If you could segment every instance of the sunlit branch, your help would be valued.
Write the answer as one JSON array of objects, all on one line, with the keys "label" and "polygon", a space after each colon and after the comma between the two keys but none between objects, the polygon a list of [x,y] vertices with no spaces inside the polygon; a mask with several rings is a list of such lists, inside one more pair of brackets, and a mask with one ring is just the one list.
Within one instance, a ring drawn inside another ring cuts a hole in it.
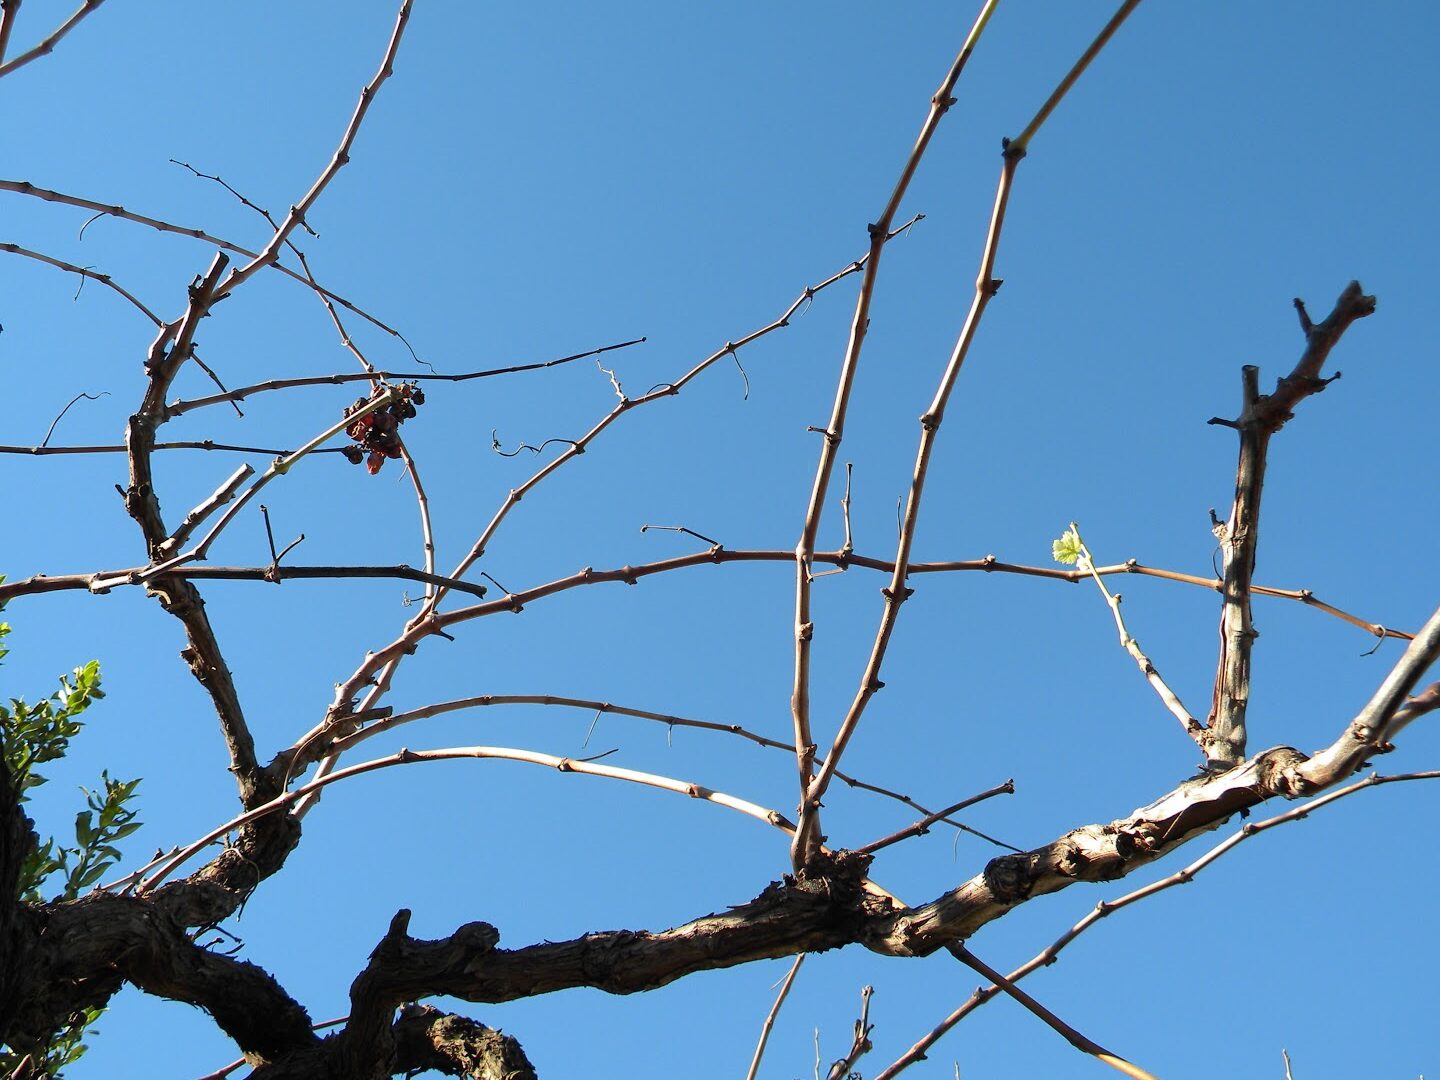
[{"label": "sunlit branch", "polygon": [[[625,716],[664,724],[669,728],[688,728],[736,736],[765,748],[790,751],[791,744],[757,734],[737,724],[725,724],[628,707],[601,700],[549,695],[482,695],[438,703],[380,717],[331,744],[329,749],[336,754],[348,753],[360,743],[405,724],[457,711],[494,706],[533,705],[581,709],[600,715]],[[942,822],[1003,847],[1018,850],[950,818],[952,813],[998,794],[1013,793],[1013,781],[959,803],[938,813],[931,812],[907,796],[838,772],[838,778],[849,785],[898,801],[926,815],[921,827],[912,825],[905,836],[923,832],[931,825]],[[310,729],[289,751],[290,775],[295,773],[294,762],[311,742],[326,732],[326,724]],[[859,850],[875,850],[904,837],[898,836]],[[5,595],[0,585],[0,600]]]},{"label": "sunlit branch", "polygon": [[[143,581],[174,570],[190,562],[205,559],[212,544],[249,501],[276,477],[285,475],[302,459],[355,421],[390,404],[398,398],[399,390],[391,388],[332,425],[298,449],[283,457],[276,458],[259,478],[233,501],[200,542],[191,550],[171,557],[144,570],[138,578]],[[101,591],[114,585],[135,584],[133,580],[106,580],[92,587],[92,591]]]},{"label": "sunlit branch", "polygon": [[[1387,776],[1372,775],[1352,784],[1317,797],[1294,809],[1256,823],[1248,823],[1185,867],[1159,880],[1125,894],[1114,900],[1101,901],[1092,910],[1045,948],[1005,977],[1012,983],[1018,982],[1041,968],[1054,964],[1064,949],[1083,933],[1108,916],[1155,894],[1192,881],[1202,870],[1246,840],[1277,826],[1303,820],[1315,811],[1359,791],[1389,783],[1440,778],[1440,770]],[[966,1016],[1002,992],[1000,985],[993,984],[977,990],[926,1037],[922,1051]]]},{"label": "sunlit branch", "polygon": [[1270,439],[1292,415],[1301,400],[1324,389],[1330,380],[1319,376],[1332,348],[1353,322],[1375,312],[1376,297],[1365,295],[1358,282],[1352,281],[1341,294],[1329,316],[1319,324],[1312,323],[1301,301],[1295,300],[1307,346],[1292,372],[1278,382],[1273,395],[1260,394],[1258,366],[1248,365],[1242,369],[1242,409],[1237,421],[1210,420],[1235,429],[1240,439],[1233,506],[1227,523],[1214,522],[1224,562],[1223,604],[1219,630],[1220,640],[1206,743],[1207,755],[1222,764],[1235,764],[1244,759],[1247,737],[1246,719],[1250,692],[1251,654],[1256,633],[1252,624],[1251,587],[1256,561],[1263,487]]},{"label": "sunlit branch", "polygon": [[[90,210],[97,214],[128,221],[160,231],[197,239],[226,251],[252,259],[258,257],[258,252],[196,228],[181,226],[127,210],[122,206],[103,203],[39,187],[26,181],[0,180],[0,191],[8,191],[37,198],[49,202]],[[403,335],[397,330],[347,299],[322,286],[315,285],[324,296],[360,317],[378,329],[408,345]],[[311,285],[306,276],[276,260],[271,267],[302,284]]]},{"label": "sunlit branch", "polygon": [[1176,718],[1193,741],[1203,749],[1205,745],[1204,728],[1190,713],[1158,671],[1128,629],[1121,612],[1121,597],[1108,590],[1101,575],[1096,572],[1093,556],[1080,538],[1077,524],[1071,521],[1070,528],[1079,549],[1078,568],[1091,576],[1110,610],[1117,628],[1120,644],[1134,660],[1147,681],[1156,692],[1167,709]]},{"label": "sunlit branch", "polygon": [[[529,491],[568,461],[584,453],[591,442],[624,414],[653,401],[676,396],[694,379],[711,366],[741,348],[788,325],[792,316],[818,293],[846,277],[863,269],[869,257],[868,253],[815,285],[806,287],[778,318],[737,340],[727,342],[720,348],[696,364],[676,381],[662,384],[637,397],[623,399],[582,437],[568,442],[567,449],[537,470],[527,481],[509,492],[470,550],[449,576],[461,577],[484,553],[488,544],[510,511]],[[913,226],[923,215],[918,214],[893,231],[892,235],[898,235]],[[420,617],[426,617],[445,595],[442,589]],[[582,356],[608,351],[621,345],[593,351]]]},{"label": "sunlit branch", "polygon": [[[293,449],[263,447],[218,443],[212,440],[157,442],[151,447],[152,451],[176,450],[180,449],[246,453],[272,457],[283,456],[293,453]],[[124,444],[104,444],[56,447],[0,445],[0,454],[16,454],[40,457],[85,454],[102,454],[125,453],[127,449]],[[339,448],[320,448],[313,453],[341,453]]]},{"label": "sunlit branch", "polygon": [[938,822],[947,820],[949,816],[977,803],[1002,794],[1013,794],[1015,789],[1013,778],[1004,783],[988,790],[962,800],[942,810],[926,814],[921,820],[885,837],[854,849],[861,854],[870,854],[911,837],[927,833],[932,825]]},{"label": "sunlit branch", "polygon": [[[400,454],[415,493],[422,536],[424,571],[428,578],[435,579],[436,551],[430,513],[429,503],[412,454],[402,439],[400,443]],[[427,601],[433,596],[435,581],[427,581],[424,596]]]},{"label": "sunlit branch", "polygon": [[384,371],[337,374],[321,376],[271,380],[236,389],[227,393],[171,403],[166,410],[167,416],[174,417],[196,409],[216,404],[243,400],[258,393],[299,387],[337,385],[379,377],[383,379],[410,382],[431,381],[460,382],[550,368],[646,342],[646,338],[642,337],[546,361],[522,364],[451,375],[431,373],[403,373]]},{"label": "sunlit branch", "polygon": [[[1150,1073],[1106,1049],[1066,1023],[1007,978],[976,957],[963,944],[957,943],[950,947],[950,952],[968,966],[990,979],[1007,994],[1059,1034],[1076,1049],[1101,1061],[1134,1080],[1156,1080]],[[888,1071],[881,1076],[894,1075]]]},{"label": "sunlit branch", "polygon": [[[33,48],[6,63],[0,64],[0,78],[5,76],[36,59],[51,53],[60,40],[66,36],[77,24],[102,4],[105,0],[84,0],[80,7],[54,31]],[[7,10],[3,36],[8,36],[10,18],[14,13]],[[13,7],[18,10],[19,5],[18,0]],[[1,59],[4,51],[0,51]]]},{"label": "sunlit branch", "polygon": [[23,0],[0,0],[0,64],[3,64],[8,48],[14,25]]},{"label": "sunlit branch", "polygon": [[820,843],[817,811],[838,764],[871,699],[883,685],[880,674],[901,607],[913,591],[907,586],[908,566],[929,467],[947,405],[987,306],[1002,284],[993,271],[1015,172],[1026,153],[1030,140],[1099,50],[1140,1],[1127,0],[1097,37],[1018,138],[1006,143],[991,217],[983,247],[971,305],[931,404],[920,417],[921,432],[890,584],[883,590],[884,607],[873,645],[850,706],[834,738],[825,763],[804,790],[794,856],[799,866]]},{"label": "sunlit branch", "polygon": [[[281,567],[282,577],[403,577],[478,596],[487,595],[486,588],[445,576],[419,577],[420,571],[403,565],[385,566]],[[989,559],[912,563],[909,568],[910,574],[971,572],[998,573],[1075,582],[1086,576],[1082,572],[1001,562]],[[81,589],[93,591],[92,581],[143,574],[148,567],[133,567],[72,575],[38,575],[0,585],[0,599],[46,592]],[[706,552],[631,568],[638,575],[715,563],[744,562],[789,562],[794,558],[791,550],[722,550],[717,553]],[[1374,624],[1314,599],[1308,590],[1289,590],[1254,585],[1252,591],[1258,595],[1295,600],[1380,636],[1409,641],[1414,634]],[[1217,580],[1144,566],[1130,562],[1095,568],[1101,576],[1136,574],[1215,590]],[[885,560],[839,551],[815,553],[814,562],[837,566],[857,566],[888,573],[894,565]],[[242,580],[263,577],[264,568],[190,567],[176,573],[199,579]],[[47,448],[47,452],[102,450],[123,453],[124,446],[93,448]],[[838,772],[836,778],[856,786],[893,795]],[[567,588],[600,582],[593,574],[582,580],[567,578]],[[155,448],[207,448],[204,444],[156,444]],[[923,813],[929,812],[902,796],[895,796]],[[294,451],[256,450],[260,453],[284,455]],[[330,453],[324,447],[312,453]],[[0,452],[19,449],[25,449],[0,447]],[[793,751],[789,742],[778,744]],[[133,584],[126,579],[118,585]]]},{"label": "sunlit branch", "polygon": [[862,988],[861,994],[862,1002],[859,1017],[855,1022],[852,1043],[845,1056],[833,1063],[827,1073],[827,1080],[844,1080],[857,1075],[852,1070],[860,1058],[872,1049],[873,1045],[869,1037],[874,1025],[869,1022],[869,1014],[870,1002],[874,992],[872,986],[867,985]]},{"label": "sunlit branch", "polygon": [[105,274],[39,253],[9,242],[0,242],[0,250],[32,259],[91,280],[95,280],[120,295],[157,326],[164,326],[163,321],[149,308],[125,288],[116,283],[109,274]]},{"label": "sunlit branch", "polygon": [[789,834],[795,826],[779,812],[731,795],[693,783],[651,773],[604,765],[592,760],[577,759],[506,747],[470,746],[418,751],[404,749],[392,755],[343,768],[279,796],[228,821],[182,849],[140,884],[137,891],[142,894],[152,890],[197,853],[227,834],[262,817],[285,809],[314,792],[332,784],[362,774],[396,766],[424,762],[464,759],[484,759],[507,760],[549,767],[563,773],[577,773],[633,783],[712,803],[736,811]]},{"label": "sunlit branch", "polygon": [[240,486],[254,474],[254,468],[247,463],[238,468],[211,496],[188,512],[180,524],[158,550],[164,555],[180,549],[193,531],[213,512],[233,499]]},{"label": "sunlit branch", "polygon": [[327,186],[350,159],[350,151],[362,123],[380,87],[393,72],[393,63],[409,18],[413,0],[402,0],[393,31],[377,73],[362,91],[354,111],[332,159],[298,203],[291,207],[281,225],[257,256],[244,266],[233,271],[220,288],[218,297],[223,298],[261,269],[276,262],[281,248],[295,228],[299,226]]},{"label": "sunlit branch", "polygon": [[1404,723],[1432,707],[1423,703],[1429,691],[1421,695],[1421,703],[1413,704],[1406,700],[1426,671],[1440,659],[1440,608],[1437,608],[1411,642],[1371,698],[1334,743],[1313,755],[1300,769],[1306,781],[1323,787],[1335,782],[1361,767],[1366,758],[1385,745],[1397,718],[1404,716],[1408,706],[1412,714],[1404,719]]},{"label": "sunlit branch", "polygon": [[746,1075],[746,1080],[755,1080],[775,1021],[782,1006],[787,997],[807,954],[803,953],[797,955],[784,978],[775,1000],[763,1023],[754,1054]]},{"label": "sunlit branch", "polygon": [[[519,612],[530,602],[571,589],[602,583],[634,583],[649,576],[701,565],[718,565],[733,562],[772,562],[793,560],[793,553],[770,550],[710,550],[639,565],[598,571],[591,568],[499,599],[430,616],[424,623],[412,623],[401,636],[371,656],[337,691],[337,706],[353,699],[381,666],[416,646],[427,634],[470,620],[503,612]],[[998,563],[991,558],[964,562],[913,564],[910,572],[951,572],[958,571],[1009,572],[1068,581],[1077,580],[1076,572]],[[893,571],[893,563],[837,552],[816,553],[815,562],[864,566],[884,571]],[[1100,572],[1128,573],[1135,571],[1127,564],[1111,568],[1100,568]],[[343,715],[343,709],[337,709],[336,716]]]},{"label": "sunlit branch", "polygon": [[822,435],[821,450],[799,540],[795,548],[794,663],[791,702],[794,743],[801,800],[800,825],[791,859],[797,870],[819,845],[818,798],[811,796],[817,748],[812,732],[810,710],[810,668],[814,627],[811,598],[813,564],[819,526],[833,469],[838,457],[854,382],[870,320],[870,311],[883,250],[890,237],[890,227],[919,164],[943,116],[954,103],[953,90],[999,1],[986,0],[956,57],[931,100],[931,106],[880,217],[869,226],[870,247],[838,379],[832,411]]}]

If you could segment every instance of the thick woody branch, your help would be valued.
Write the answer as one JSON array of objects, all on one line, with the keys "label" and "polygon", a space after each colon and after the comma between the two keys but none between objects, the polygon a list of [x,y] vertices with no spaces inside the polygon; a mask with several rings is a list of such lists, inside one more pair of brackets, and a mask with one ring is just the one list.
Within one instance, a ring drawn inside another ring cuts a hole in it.
[{"label": "thick woody branch", "polygon": [[[162,557],[169,534],[160,513],[159,501],[154,489],[151,458],[157,428],[163,420],[164,399],[170,384],[192,349],[197,328],[214,301],[216,287],[229,259],[218,252],[207,273],[192,286],[186,311],[177,322],[164,327],[152,347],[147,366],[150,377],[141,407],[129,420],[126,432],[130,480],[125,496],[126,511],[141,527],[152,559]],[[250,807],[270,797],[256,759],[253,741],[234,684],[196,587],[182,578],[150,582],[149,591],[184,625],[189,643],[181,653],[196,679],[209,693],[224,735],[243,804]]]},{"label": "thick woody branch", "polygon": [[1328,786],[1360,768],[1369,755],[1386,746],[1389,736],[1422,714],[1440,706],[1440,694],[1433,685],[1415,699],[1406,700],[1426,671],[1440,659],[1440,608],[1437,608],[1366,705],[1337,740],[1306,763],[1303,773],[1307,781],[1318,786]]},{"label": "thick woody branch", "polygon": [[1352,322],[1375,312],[1376,298],[1365,295],[1358,282],[1349,283],[1328,317],[1320,324],[1313,324],[1297,299],[1307,346],[1291,374],[1280,380],[1271,396],[1259,393],[1259,368],[1247,365],[1243,370],[1242,412],[1236,421],[1211,420],[1236,429],[1240,442],[1233,507],[1227,523],[1215,525],[1225,563],[1219,653],[1205,744],[1208,756],[1217,766],[1228,767],[1243,761],[1247,737],[1246,718],[1250,689],[1252,644],[1256,636],[1252,621],[1251,594],[1258,542],[1261,502],[1269,440],[1292,416],[1297,403],[1329,384],[1319,376],[1329,353]]},{"label": "thick woody branch", "polygon": [[[1362,780],[1309,801],[1294,809],[1260,822],[1249,823],[1199,858],[1173,874],[1112,900],[1103,901],[1049,945],[1004,978],[1012,984],[1057,961],[1065,948],[1079,936],[1107,917],[1155,894],[1194,881],[1202,870],[1241,843],[1275,827],[1304,819],[1317,810],[1359,791],[1390,783],[1440,778],[1440,772],[1432,771],[1388,776],[1371,775]],[[973,1011],[1004,992],[999,982],[980,988],[914,1045],[900,1061],[922,1060],[930,1046]],[[893,1077],[894,1071],[880,1075]]]},{"label": "thick woody branch", "polygon": [[406,1005],[394,1023],[395,1063],[397,1070],[409,1075],[426,1070],[435,1070],[446,1075],[466,1077],[476,1080],[536,1080],[536,1075],[518,1040],[462,1016],[444,1013],[430,1006]]},{"label": "thick woody branch", "polygon": [[25,960],[18,1006],[4,1037],[14,1045],[41,1038],[54,1029],[56,1021],[85,1006],[103,1005],[125,981],[152,995],[188,1002],[209,1012],[220,1027],[257,1061],[279,1057],[317,1042],[305,1011],[261,968],[197,946],[161,906],[130,897],[94,894],[80,900],[32,907],[26,912],[21,948]]}]

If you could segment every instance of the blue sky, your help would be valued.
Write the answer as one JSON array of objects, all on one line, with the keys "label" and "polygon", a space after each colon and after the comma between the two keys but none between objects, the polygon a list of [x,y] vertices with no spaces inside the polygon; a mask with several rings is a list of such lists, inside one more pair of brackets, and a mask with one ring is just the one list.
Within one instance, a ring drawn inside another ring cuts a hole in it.
[{"label": "blue sky", "polygon": [[[1237,412],[1241,364],[1260,364],[1265,387],[1300,354],[1294,295],[1319,318],[1353,277],[1380,301],[1333,355],[1345,378],[1305,404],[1272,445],[1257,578],[1413,630],[1436,605],[1435,337],[1435,6],[1274,3],[1143,4],[1037,138],[1017,177],[996,273],[1007,282],[985,317],[942,431],[914,555],[1048,563],[1050,541],[1075,519],[1097,558],[1211,573],[1208,507],[1229,508],[1235,437],[1204,421]],[[348,165],[318,202],[304,246],[319,280],[395,325],[441,373],[541,360],[646,335],[608,364],[633,396],[777,317],[800,292],[858,257],[976,4],[469,5],[421,3]],[[1284,1046],[1299,1080],[1440,1074],[1432,1030],[1435,789],[1401,785],[1364,794],[1238,849],[1193,883],[1108,919],[1025,986],[1087,1034],[1166,1078],[1281,1077]],[[461,762],[396,769],[333,787],[306,821],[304,845],[227,928],[320,1020],[344,1014],[348,984],[401,905],[424,937],[482,918],[512,946],[605,928],[662,928],[751,898],[788,867],[784,838],[746,818],[658,792],[505,763]],[[0,173],[259,245],[268,229],[223,191],[169,163],[179,158],[282,213],[324,167],[393,24],[393,3],[204,5],[107,3],[49,56],[0,82]],[[1032,579],[957,574],[912,581],[884,681],[845,761],[861,777],[938,807],[1013,777],[1017,794],[978,806],[965,821],[1022,848],[1147,803],[1193,771],[1194,750],[1124,655],[1096,591]],[[640,524],[681,524],[736,548],[792,548],[801,523],[854,299],[856,277],[824,291],[790,326],[740,353],[750,391],[729,362],[617,424],[520,503],[479,566],[514,591],[576,571],[681,555],[700,542]],[[400,709],[472,694],[567,694],[728,723],[788,738],[793,570],[762,564],[709,567],[566,593],[428,645],[405,665],[390,702]],[[927,217],[887,249],[842,456],[853,463],[856,550],[888,558],[925,408],[969,302],[1004,137],[1017,133],[1110,12],[1107,4],[1012,3],[994,17],[900,214]],[[98,656],[110,695],[34,807],[41,831],[62,831],[100,770],[144,778],[133,860],[200,835],[235,812],[222,744],[205,699],[179,661],[180,627],[137,590],[16,599],[5,695],[40,697],[56,673]],[[694,977],[634,999],[580,991],[501,1006],[455,1006],[520,1038],[542,1076],[743,1075],[783,960]],[[9,255],[0,264],[0,355],[12,387],[3,443],[33,445],[75,393],[109,394],[67,413],[51,443],[112,443],[140,398],[149,323],[98,286]],[[203,591],[265,758],[317,722],[337,683],[403,623],[405,582],[208,584]],[[546,372],[436,388],[405,433],[432,499],[440,564],[454,564],[502,500],[547,458],[494,456],[489,444],[576,437],[614,404],[610,381],[585,362]],[[681,777],[792,812],[793,759],[733,740],[612,717],[570,710],[498,707],[449,715],[374,741],[366,750],[492,743],[572,755],[619,748],[607,762]],[[976,978],[947,957],[889,961],[857,949],[810,958],[773,1033],[764,1076],[799,1077],[845,1051],[862,984],[874,984],[872,1076],[968,995]],[[1298,604],[1258,600],[1251,747],[1325,745],[1364,701],[1401,650]],[[115,494],[121,457],[0,457],[11,513],[0,568],[10,578],[131,566],[144,554]],[[264,493],[280,540],[305,533],[294,562],[420,563],[415,499],[393,464],[372,479],[333,456],[313,459]],[[213,252],[188,240],[89,215],[0,191],[0,238],[109,273],[169,319]],[[251,281],[203,326],[201,354],[229,385],[355,369],[312,294],[276,274]],[[200,1076],[234,1057],[233,1046],[196,1010],[123,993],[75,1076]],[[1109,1076],[1008,1000],[965,1020],[911,1076]],[[1129,627],[1193,712],[1209,701],[1219,604],[1204,589],[1126,579]],[[824,740],[844,713],[880,615],[879,576],[856,570],[818,580],[814,710]],[[353,387],[267,395],[174,420],[166,436],[293,447],[335,421]],[[1028,958],[1096,903],[1183,865],[1176,856],[1125,883],[1033,901],[973,939],[975,953],[1005,970]],[[976,873],[997,849],[939,830],[881,855],[875,879],[918,903]],[[837,788],[824,821],[834,844],[859,845],[914,820],[903,805]],[[166,517],[176,521],[240,463],[184,450],[165,457],[159,475]],[[267,562],[263,527],[252,505],[211,553],[220,565]],[[1436,767],[1440,737],[1423,721],[1406,731],[1386,772]],[[67,14],[71,3],[27,0],[15,43],[24,48]],[[402,346],[349,320],[377,364],[420,372]],[[837,490],[821,528],[822,549],[842,542]],[[193,369],[176,388],[185,398],[210,392]]]}]

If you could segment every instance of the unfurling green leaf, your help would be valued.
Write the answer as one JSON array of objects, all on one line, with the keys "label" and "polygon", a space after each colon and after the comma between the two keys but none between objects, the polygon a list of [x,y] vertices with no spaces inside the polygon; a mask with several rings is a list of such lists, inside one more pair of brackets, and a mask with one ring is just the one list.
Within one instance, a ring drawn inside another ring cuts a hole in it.
[{"label": "unfurling green leaf", "polygon": [[1054,561],[1067,565],[1075,565],[1081,556],[1083,549],[1080,537],[1077,530],[1073,526],[1065,531],[1060,538],[1052,542],[1052,556]]}]

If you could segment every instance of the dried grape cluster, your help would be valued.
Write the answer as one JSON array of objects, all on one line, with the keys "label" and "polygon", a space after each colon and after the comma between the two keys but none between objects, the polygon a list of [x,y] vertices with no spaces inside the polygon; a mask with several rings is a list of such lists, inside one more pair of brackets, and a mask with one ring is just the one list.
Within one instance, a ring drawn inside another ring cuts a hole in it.
[{"label": "dried grape cluster", "polygon": [[[400,424],[416,415],[416,406],[424,404],[424,391],[412,383],[404,383],[395,388],[399,395],[397,399],[357,419],[346,427],[346,434],[357,444],[342,448],[343,455],[354,465],[365,459],[367,471],[372,475],[377,474],[387,458],[400,458],[402,445],[398,432]],[[376,387],[369,397],[359,399],[345,410],[344,416],[348,417],[364,408],[382,394],[389,392],[393,388],[381,385]]]}]

